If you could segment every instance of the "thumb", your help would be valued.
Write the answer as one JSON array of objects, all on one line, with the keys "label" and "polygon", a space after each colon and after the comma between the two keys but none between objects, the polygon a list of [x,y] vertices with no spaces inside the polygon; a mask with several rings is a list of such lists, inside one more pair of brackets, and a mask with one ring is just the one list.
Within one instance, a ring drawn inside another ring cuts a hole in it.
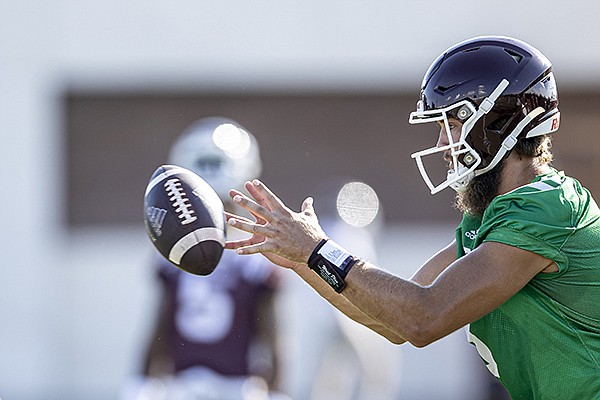
[{"label": "thumb", "polygon": [[314,213],[313,205],[314,199],[311,197],[307,197],[303,202],[301,207],[301,211],[304,212]]}]

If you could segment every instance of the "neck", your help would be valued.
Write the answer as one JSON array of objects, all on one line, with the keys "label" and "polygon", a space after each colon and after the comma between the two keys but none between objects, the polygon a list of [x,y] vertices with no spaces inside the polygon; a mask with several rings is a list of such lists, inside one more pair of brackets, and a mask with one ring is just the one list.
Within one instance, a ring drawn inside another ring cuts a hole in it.
[{"label": "neck", "polygon": [[498,193],[500,194],[504,194],[524,185],[528,184],[537,176],[541,174],[549,173],[551,169],[548,163],[540,164],[536,158],[525,158],[517,155],[513,152],[509,156],[505,167],[502,174],[502,178]]}]

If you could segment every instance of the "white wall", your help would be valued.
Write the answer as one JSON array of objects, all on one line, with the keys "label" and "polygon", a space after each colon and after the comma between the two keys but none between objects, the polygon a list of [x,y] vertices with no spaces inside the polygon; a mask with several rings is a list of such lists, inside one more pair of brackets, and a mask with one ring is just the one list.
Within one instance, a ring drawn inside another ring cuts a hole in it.
[{"label": "white wall", "polygon": [[10,399],[105,399],[116,389],[145,315],[152,288],[143,268],[145,240],[138,232],[124,232],[109,228],[69,236],[62,224],[61,198],[63,191],[61,106],[57,101],[65,86],[98,88],[187,88],[209,87],[222,90],[253,90],[258,88],[395,90],[406,88],[416,91],[425,68],[438,53],[456,41],[480,34],[508,34],[530,41],[552,58],[560,85],[598,86],[600,51],[595,38],[600,36],[597,20],[600,4],[593,0],[575,2],[509,0],[502,2],[441,1],[417,2],[388,1],[368,2],[351,0],[270,2],[177,0],[160,1],[0,0],[0,112],[1,158],[5,182],[0,188],[2,270],[0,289],[0,397]]}]

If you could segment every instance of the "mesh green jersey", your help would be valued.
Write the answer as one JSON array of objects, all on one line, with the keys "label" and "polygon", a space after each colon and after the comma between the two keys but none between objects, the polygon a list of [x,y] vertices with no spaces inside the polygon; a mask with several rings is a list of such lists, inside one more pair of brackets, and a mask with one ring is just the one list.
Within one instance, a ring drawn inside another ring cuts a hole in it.
[{"label": "mesh green jersey", "polygon": [[465,215],[456,232],[459,257],[474,249],[480,244],[487,241],[499,242],[534,252],[554,261],[558,267],[559,272],[538,274],[519,292],[495,310],[469,325],[469,339],[475,345],[491,372],[499,378],[514,399],[600,399],[600,211],[588,191],[572,178],[554,170],[550,173],[536,177],[531,183],[495,198],[480,219]]}]

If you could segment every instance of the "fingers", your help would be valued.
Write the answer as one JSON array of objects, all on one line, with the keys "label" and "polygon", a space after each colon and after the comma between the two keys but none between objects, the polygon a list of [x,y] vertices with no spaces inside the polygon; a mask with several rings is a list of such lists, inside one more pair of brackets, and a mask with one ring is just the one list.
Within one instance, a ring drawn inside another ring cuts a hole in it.
[{"label": "fingers", "polygon": [[242,247],[249,246],[253,244],[251,238],[248,238],[248,239],[232,241],[227,241],[224,246],[225,249],[236,249]]},{"label": "fingers", "polygon": [[233,202],[239,205],[249,211],[253,216],[262,218],[267,222],[272,222],[271,210],[266,207],[259,204],[246,196],[242,193],[235,190],[233,190],[229,192],[232,197]]},{"label": "fingers", "polygon": [[239,254],[254,254],[260,252],[260,245],[255,243],[250,237],[249,239],[234,241],[230,241],[226,242],[224,247],[225,249],[234,250]]},{"label": "fingers", "polygon": [[252,223],[252,221],[244,217],[236,215],[226,211],[224,211],[224,213],[226,221],[228,221],[231,219],[237,219],[242,220],[249,223]]},{"label": "fingers", "polygon": [[[267,221],[272,223],[271,219],[265,218],[267,215],[264,210],[285,215],[289,215],[291,212],[279,198],[267,187],[263,183],[257,179],[245,183],[245,187],[252,199],[248,198],[246,195],[239,191],[234,189],[230,190],[229,194],[233,201],[245,208],[256,217],[262,217]],[[262,207],[262,209],[257,207],[256,205]]]},{"label": "fingers", "polygon": [[268,188],[261,182],[255,179],[251,182],[246,182],[245,187],[249,195],[231,189],[230,194],[234,203],[247,210],[257,220],[253,221],[246,218],[238,217],[232,214],[227,214],[227,223],[235,228],[252,234],[252,238],[226,243],[227,249],[235,249],[238,254],[271,253],[289,260],[297,262],[304,262],[307,257],[306,252],[307,247],[314,248],[314,238],[323,234],[314,213],[312,198],[307,198],[302,205],[302,213],[297,213],[286,207],[284,203]]},{"label": "fingers", "polygon": [[280,212],[284,212],[288,211],[287,207],[284,204],[269,188],[257,179],[255,179],[251,182],[246,182],[245,187],[253,198],[273,211]]},{"label": "fingers", "polygon": [[230,217],[227,221],[230,225],[236,228],[246,232],[251,233],[255,235],[259,235],[269,237],[273,237],[273,230],[270,225],[265,225],[259,224],[240,218],[234,217]]},{"label": "fingers", "polygon": [[[253,236],[241,239],[228,241],[225,244],[224,248],[227,249],[237,249],[243,247],[251,246],[256,245],[256,244],[262,242],[258,240]],[[261,241],[264,241],[264,237],[263,240]]]},{"label": "fingers", "polygon": [[263,244],[241,247],[236,249],[236,253],[243,255],[255,254],[260,253],[267,253],[273,250],[270,248],[272,247],[266,242],[261,243]]},{"label": "fingers", "polygon": [[244,255],[260,253],[265,253],[272,252],[276,247],[271,243],[263,240],[263,241],[258,242],[253,238],[249,238],[235,241],[226,242],[224,248],[237,251],[236,253]]},{"label": "fingers", "polygon": [[[270,208],[264,198],[260,197],[259,198],[255,198],[256,202],[265,208],[270,210]],[[256,214],[251,211],[249,211],[251,215],[255,218],[257,223],[264,223],[267,221],[259,215]],[[244,194],[236,190],[230,190],[230,195],[232,198],[237,195],[243,195]]]},{"label": "fingers", "polygon": [[303,202],[301,207],[301,211],[306,214],[307,213],[314,213],[313,205],[314,199],[311,197],[307,197]]},{"label": "fingers", "polygon": [[245,186],[247,189],[249,193],[254,199],[257,203],[268,209],[272,211],[272,209],[265,198],[254,188],[254,185],[250,182],[246,182]]},{"label": "fingers", "polygon": [[251,199],[243,193],[234,189],[230,190],[229,194],[234,202],[247,210],[256,219],[254,221],[225,211],[226,222],[230,225],[238,229],[253,234],[250,238],[227,242],[224,247],[227,249],[234,249],[240,254],[251,254],[270,251],[274,246],[267,241],[268,238],[273,236],[274,231],[270,223],[273,219],[270,203],[260,190],[256,189],[253,183],[247,182],[246,187],[254,200]]}]

